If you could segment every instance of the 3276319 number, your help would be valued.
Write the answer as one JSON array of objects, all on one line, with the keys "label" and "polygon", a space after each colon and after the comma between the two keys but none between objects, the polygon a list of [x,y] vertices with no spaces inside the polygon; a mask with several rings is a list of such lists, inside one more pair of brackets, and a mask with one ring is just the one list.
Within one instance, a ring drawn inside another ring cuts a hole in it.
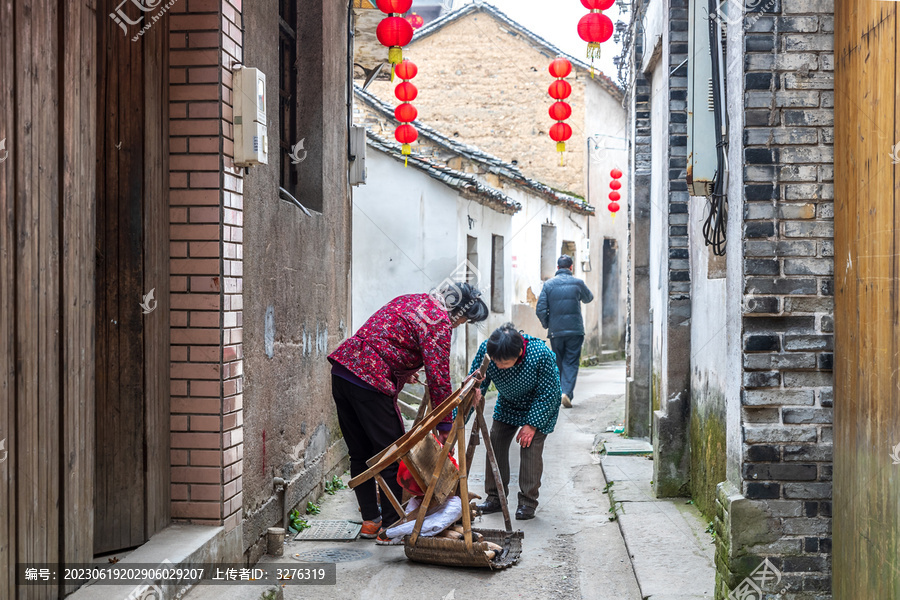
[{"label": "3276319 number", "polygon": [[284,569],[280,568],[276,570],[276,578],[279,580],[298,580],[302,581],[307,580],[320,580],[325,579],[326,575],[325,569],[296,568],[290,568]]}]

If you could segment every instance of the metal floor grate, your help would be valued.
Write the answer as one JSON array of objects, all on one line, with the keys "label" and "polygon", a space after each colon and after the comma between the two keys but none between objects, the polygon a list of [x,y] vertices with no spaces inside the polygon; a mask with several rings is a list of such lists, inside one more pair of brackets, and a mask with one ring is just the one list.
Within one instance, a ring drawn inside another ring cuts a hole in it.
[{"label": "metal floor grate", "polygon": [[356,539],[361,530],[361,524],[344,520],[309,520],[308,523],[311,527],[299,533],[294,537],[294,541],[344,541]]},{"label": "metal floor grate", "polygon": [[365,559],[371,557],[371,552],[363,550],[348,548],[330,548],[326,549],[305,552],[291,556],[294,560],[302,562],[313,562],[328,563],[351,562]]}]

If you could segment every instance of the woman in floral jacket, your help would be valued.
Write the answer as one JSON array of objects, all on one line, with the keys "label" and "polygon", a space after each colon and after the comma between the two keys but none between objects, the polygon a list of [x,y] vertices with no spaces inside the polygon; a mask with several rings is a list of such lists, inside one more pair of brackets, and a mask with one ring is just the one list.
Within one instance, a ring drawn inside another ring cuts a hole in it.
[{"label": "woman in floral jacket", "polygon": [[[404,384],[415,382],[415,373],[424,365],[433,406],[437,406],[451,394],[449,363],[452,329],[467,322],[480,322],[488,317],[488,309],[477,290],[467,283],[446,285],[437,295],[415,294],[398,297],[376,312],[354,335],[343,342],[328,358],[332,365],[332,390],[341,429],[349,450],[352,477],[367,470],[367,461],[404,434],[404,427],[396,401]],[[379,515],[374,479],[354,488],[364,521],[362,537],[378,537],[377,543],[390,543],[383,530],[399,518],[391,503],[383,501]],[[396,479],[398,465],[394,464],[381,473],[397,498],[403,493]],[[449,430],[450,417],[438,427]]]}]

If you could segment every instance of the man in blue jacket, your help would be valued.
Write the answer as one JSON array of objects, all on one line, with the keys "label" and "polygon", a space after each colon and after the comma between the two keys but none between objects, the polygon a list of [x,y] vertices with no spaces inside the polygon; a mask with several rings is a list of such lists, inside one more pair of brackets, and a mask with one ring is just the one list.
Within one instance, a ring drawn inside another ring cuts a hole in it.
[{"label": "man in blue jacket", "polygon": [[552,350],[555,354],[561,382],[562,395],[561,400],[564,407],[571,408],[585,332],[581,310],[581,303],[590,303],[593,299],[593,294],[582,280],[573,276],[574,264],[572,258],[563,254],[557,261],[558,269],[554,277],[544,283],[536,308],[536,313],[543,327],[547,329]]}]

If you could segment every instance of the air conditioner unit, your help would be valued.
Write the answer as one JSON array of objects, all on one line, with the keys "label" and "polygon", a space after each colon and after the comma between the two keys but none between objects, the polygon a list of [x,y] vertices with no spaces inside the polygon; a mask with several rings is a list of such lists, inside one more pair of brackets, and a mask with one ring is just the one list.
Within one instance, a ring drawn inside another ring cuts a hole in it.
[{"label": "air conditioner unit", "polygon": [[693,196],[707,196],[711,194],[717,166],[717,156],[713,94],[712,65],[710,50],[709,26],[720,26],[718,20],[709,18],[709,4],[707,0],[689,0],[688,67],[687,124],[687,171],[686,180],[689,193]]}]

